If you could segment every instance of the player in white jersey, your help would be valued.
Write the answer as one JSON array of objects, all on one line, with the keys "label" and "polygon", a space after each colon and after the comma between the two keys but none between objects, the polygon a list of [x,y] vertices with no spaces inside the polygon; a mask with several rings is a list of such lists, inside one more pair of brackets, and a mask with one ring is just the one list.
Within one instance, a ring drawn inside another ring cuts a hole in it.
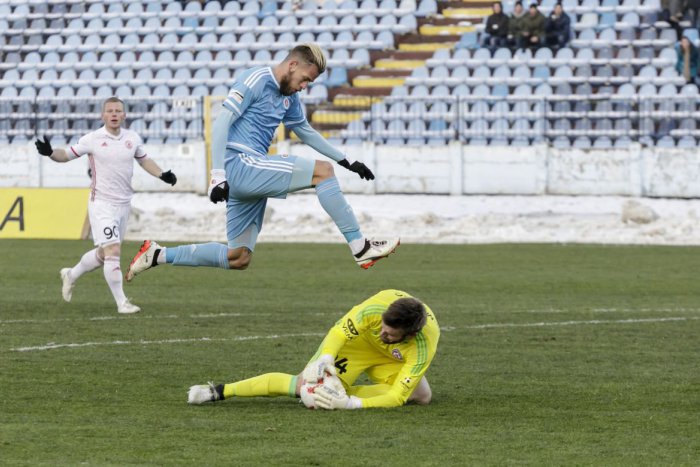
[{"label": "player in white jersey", "polygon": [[48,139],[35,141],[39,153],[57,162],[67,162],[88,154],[92,182],[88,205],[88,212],[95,248],[85,253],[75,267],[61,269],[62,295],[65,301],[70,302],[75,282],[84,274],[103,266],[104,277],[117,304],[119,313],[135,313],[140,311],[139,307],[131,303],[124,293],[120,265],[120,252],[121,242],[126,230],[131,206],[133,166],[134,159],[150,174],[172,185],[176,183],[176,176],[170,170],[163,172],[156,162],[148,158],[139,135],[133,131],[122,127],[126,115],[123,101],[112,96],[102,103],[102,119],[104,126],[81,137],[78,143],[67,150],[52,148]]},{"label": "player in white jersey", "polygon": [[130,265],[125,279],[130,280],[137,274],[159,264],[171,264],[181,266],[203,266],[243,270],[249,266],[258,235],[262,228],[267,197],[285,198],[291,192],[314,187],[320,204],[333,220],[348,244],[357,264],[365,270],[395,250],[399,243],[399,237],[381,240],[365,238],[353,211],[342,193],[331,163],[289,155],[267,155],[274,134],[280,123],[295,133],[302,141],[340,165],[367,180],[374,180],[374,174],[360,161],[352,162],[311,127],[304,114],[298,93],[303,90],[326,69],[326,58],[316,44],[303,44],[293,48],[283,61],[273,67],[264,66],[247,69],[235,80],[218,116],[213,125],[212,138],[213,176],[210,200],[227,202],[227,245],[216,243],[197,244],[163,248],[154,241],[146,240]]}]

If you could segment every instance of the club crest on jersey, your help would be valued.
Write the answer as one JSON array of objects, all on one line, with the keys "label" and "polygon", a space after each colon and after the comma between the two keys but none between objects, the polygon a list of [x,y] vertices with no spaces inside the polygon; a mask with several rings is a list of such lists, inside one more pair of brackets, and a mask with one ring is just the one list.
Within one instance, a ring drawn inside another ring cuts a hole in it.
[{"label": "club crest on jersey", "polygon": [[133,147],[133,143],[129,140],[128,139],[125,143],[125,145],[127,148],[128,149],[132,149]]},{"label": "club crest on jersey", "polygon": [[283,100],[283,106],[285,110],[288,109],[289,109],[290,103],[289,98],[285,97]]},{"label": "club crest on jersey", "polygon": [[402,361],[403,359],[403,357],[401,353],[398,349],[393,349],[392,352],[392,356],[396,359]]},{"label": "club crest on jersey", "polygon": [[103,142],[101,145],[101,147],[108,147],[108,146],[107,142]]}]

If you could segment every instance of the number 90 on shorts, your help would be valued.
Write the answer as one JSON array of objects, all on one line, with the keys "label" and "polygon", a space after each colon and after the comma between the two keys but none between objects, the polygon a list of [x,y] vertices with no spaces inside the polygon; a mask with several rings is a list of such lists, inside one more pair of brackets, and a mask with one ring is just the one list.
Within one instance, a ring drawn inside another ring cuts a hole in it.
[{"label": "number 90 on shorts", "polygon": [[102,201],[96,200],[88,203],[88,214],[90,222],[92,237],[96,246],[101,246],[116,243],[120,243],[125,235],[130,212],[130,205],[113,205]]}]

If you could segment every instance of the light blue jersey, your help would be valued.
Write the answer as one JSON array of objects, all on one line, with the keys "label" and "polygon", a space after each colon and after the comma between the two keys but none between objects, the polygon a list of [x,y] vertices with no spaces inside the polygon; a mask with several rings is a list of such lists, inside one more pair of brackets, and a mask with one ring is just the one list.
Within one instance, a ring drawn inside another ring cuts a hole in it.
[{"label": "light blue jersey", "polygon": [[[336,178],[332,176],[314,182],[317,160],[284,154],[268,155],[268,151],[279,125],[283,123],[305,143],[336,162],[344,160],[346,155],[326,141],[318,132],[311,127],[304,114],[298,92],[286,97],[280,91],[280,85],[270,67],[257,67],[246,70],[234,81],[221,111],[212,126],[212,169],[224,171],[229,190],[227,202],[226,225],[228,244],[185,245],[166,249],[166,262],[186,266],[208,266],[228,268],[231,264],[230,250],[245,248],[253,252],[263,224],[268,197],[284,198],[289,193],[315,186],[319,201],[349,243],[364,247],[363,237],[354,214],[344,197]],[[287,68],[284,61],[279,65],[281,73],[286,69],[296,79],[302,79],[304,75]]]},{"label": "light blue jersey", "polygon": [[297,92],[289,96],[285,96],[280,93],[280,86],[274,76],[271,67],[255,67],[244,71],[234,82],[223,105],[235,115],[236,119],[229,129],[226,147],[227,151],[226,160],[241,152],[262,156],[266,156],[276,130],[282,121],[289,130],[307,121],[305,116]]}]

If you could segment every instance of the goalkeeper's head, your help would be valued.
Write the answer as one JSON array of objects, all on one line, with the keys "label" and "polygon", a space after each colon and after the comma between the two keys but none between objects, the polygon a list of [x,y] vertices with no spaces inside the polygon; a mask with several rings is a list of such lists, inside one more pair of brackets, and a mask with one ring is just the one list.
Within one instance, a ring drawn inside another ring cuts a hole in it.
[{"label": "goalkeeper's head", "polygon": [[405,297],[397,300],[392,303],[382,315],[383,324],[380,337],[383,342],[387,344],[400,342],[408,338],[412,337],[421,330],[426,323],[427,315],[424,304],[417,299],[410,297]]}]

